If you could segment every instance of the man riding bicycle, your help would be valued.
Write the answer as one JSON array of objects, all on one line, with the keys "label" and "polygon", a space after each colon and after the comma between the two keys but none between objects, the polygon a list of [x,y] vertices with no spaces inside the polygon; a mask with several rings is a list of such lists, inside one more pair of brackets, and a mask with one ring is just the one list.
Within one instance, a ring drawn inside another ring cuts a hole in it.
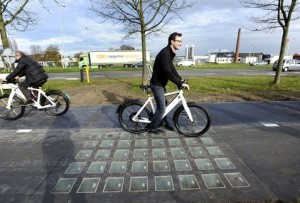
[{"label": "man riding bicycle", "polygon": [[[173,64],[173,60],[175,56],[175,51],[179,50],[182,45],[182,34],[175,32],[169,35],[168,42],[168,46],[162,49],[156,57],[154,64],[152,77],[150,81],[150,86],[154,95],[155,100],[157,105],[157,108],[153,117],[152,118],[151,123],[148,130],[149,133],[159,133],[163,131],[158,128],[162,120],[162,118],[166,108],[166,97],[165,99],[166,87],[168,81],[172,81],[174,83],[179,87],[183,87],[189,89],[189,85],[184,82],[181,77],[176,70]],[[168,124],[167,120],[165,116],[164,120],[166,129],[173,130],[173,127]]]},{"label": "man riding bicycle", "polygon": [[21,51],[16,51],[16,63],[19,63],[18,64],[15,70],[6,77],[6,81],[10,82],[21,77],[25,76],[25,81],[19,83],[19,87],[22,92],[26,98],[26,104],[30,104],[33,103],[30,96],[29,92],[27,88],[30,87],[42,87],[44,83],[46,83],[48,76],[42,66],[37,62],[29,56],[25,55],[26,54]]}]

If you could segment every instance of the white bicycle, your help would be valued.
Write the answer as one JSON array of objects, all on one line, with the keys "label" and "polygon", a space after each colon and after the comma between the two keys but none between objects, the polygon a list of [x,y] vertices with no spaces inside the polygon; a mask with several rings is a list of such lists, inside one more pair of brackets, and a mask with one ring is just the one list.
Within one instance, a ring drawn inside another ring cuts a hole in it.
[{"label": "white bicycle", "polygon": [[[0,81],[0,88],[2,95],[0,95],[0,118],[7,120],[15,120],[20,118],[24,115],[25,109],[27,105],[25,103],[26,99],[24,95],[19,88],[18,84],[12,83],[8,83],[4,81]],[[59,116],[64,114],[68,111],[70,103],[68,95],[60,91],[56,90],[52,90],[45,92],[40,88],[29,87],[28,89],[31,95],[33,103],[29,105],[39,110],[44,110],[48,114],[54,116]],[[4,94],[3,89],[11,89],[10,94]]]},{"label": "white bicycle", "polygon": [[[181,133],[187,136],[193,137],[202,135],[208,131],[210,127],[211,123],[209,115],[206,109],[199,105],[193,102],[186,102],[182,89],[176,91],[164,94],[165,96],[176,95],[174,99],[167,105],[164,117],[169,113],[180,103],[182,104],[175,110],[173,117],[174,124],[177,130]],[[119,106],[117,110],[118,116],[119,121],[122,127],[127,131],[133,133],[142,133],[147,131],[148,127],[151,122],[151,118],[155,112],[154,103],[154,97],[148,94],[148,98],[145,103],[144,103],[139,100],[126,100],[121,104]],[[147,92],[150,87],[148,86],[144,88],[146,88]]]}]

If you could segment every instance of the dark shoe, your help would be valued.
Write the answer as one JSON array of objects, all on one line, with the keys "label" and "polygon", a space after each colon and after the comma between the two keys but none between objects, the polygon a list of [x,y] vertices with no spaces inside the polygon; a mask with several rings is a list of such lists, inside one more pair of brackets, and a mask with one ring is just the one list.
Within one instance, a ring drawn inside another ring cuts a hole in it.
[{"label": "dark shoe", "polygon": [[168,130],[173,131],[174,131],[174,126],[173,128],[170,124],[166,123],[162,126]]},{"label": "dark shoe", "polygon": [[158,129],[152,130],[154,129],[150,129],[149,128],[148,133],[156,134],[160,134],[166,132],[160,129]]}]

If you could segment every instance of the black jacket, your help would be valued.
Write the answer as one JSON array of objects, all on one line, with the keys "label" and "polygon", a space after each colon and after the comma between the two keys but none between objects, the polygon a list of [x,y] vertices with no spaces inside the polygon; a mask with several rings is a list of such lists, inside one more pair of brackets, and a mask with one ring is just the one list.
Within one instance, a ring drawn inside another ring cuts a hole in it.
[{"label": "black jacket", "polygon": [[6,81],[10,81],[17,76],[21,77],[24,76],[26,77],[25,80],[26,85],[31,86],[39,82],[48,78],[48,76],[42,66],[30,57],[28,56],[24,56],[15,62],[19,63],[18,64],[15,70],[6,77]]},{"label": "black jacket", "polygon": [[173,64],[173,62],[175,55],[170,46],[167,46],[160,51],[156,57],[153,68],[153,72],[152,77],[150,81],[151,84],[158,86],[166,86],[169,80],[176,84],[178,87],[182,87],[183,82],[181,81],[182,79],[175,68]]}]

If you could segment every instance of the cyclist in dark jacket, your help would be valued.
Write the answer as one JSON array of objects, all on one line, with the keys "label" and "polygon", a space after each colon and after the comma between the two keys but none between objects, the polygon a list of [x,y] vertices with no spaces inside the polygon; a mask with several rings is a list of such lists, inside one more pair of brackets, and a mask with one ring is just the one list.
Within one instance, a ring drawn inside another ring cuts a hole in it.
[{"label": "cyclist in dark jacket", "polygon": [[[181,77],[176,70],[173,64],[173,60],[175,56],[175,51],[180,49],[182,42],[181,33],[174,32],[170,35],[168,39],[168,46],[164,48],[160,51],[156,57],[153,68],[153,72],[152,77],[150,81],[150,86],[154,95],[155,100],[157,105],[157,108],[154,115],[151,120],[148,131],[150,133],[159,133],[163,131],[158,128],[162,120],[163,114],[165,113],[166,105],[166,99],[164,95],[166,92],[166,86],[169,80],[174,83],[179,87],[183,87],[189,89],[189,85],[183,82]],[[166,116],[164,120],[165,124],[165,127],[170,130],[173,130],[173,127],[168,124]]]},{"label": "cyclist in dark jacket", "polygon": [[15,70],[6,77],[7,82],[8,81],[12,81],[13,79],[17,79],[20,77],[25,76],[25,81],[19,83],[19,87],[22,92],[26,98],[27,99],[27,103],[32,103],[29,93],[27,89],[29,87],[42,87],[42,86],[47,80],[48,76],[42,66],[37,62],[29,56],[25,55],[22,51],[16,51],[16,63],[19,63],[18,64]]}]

